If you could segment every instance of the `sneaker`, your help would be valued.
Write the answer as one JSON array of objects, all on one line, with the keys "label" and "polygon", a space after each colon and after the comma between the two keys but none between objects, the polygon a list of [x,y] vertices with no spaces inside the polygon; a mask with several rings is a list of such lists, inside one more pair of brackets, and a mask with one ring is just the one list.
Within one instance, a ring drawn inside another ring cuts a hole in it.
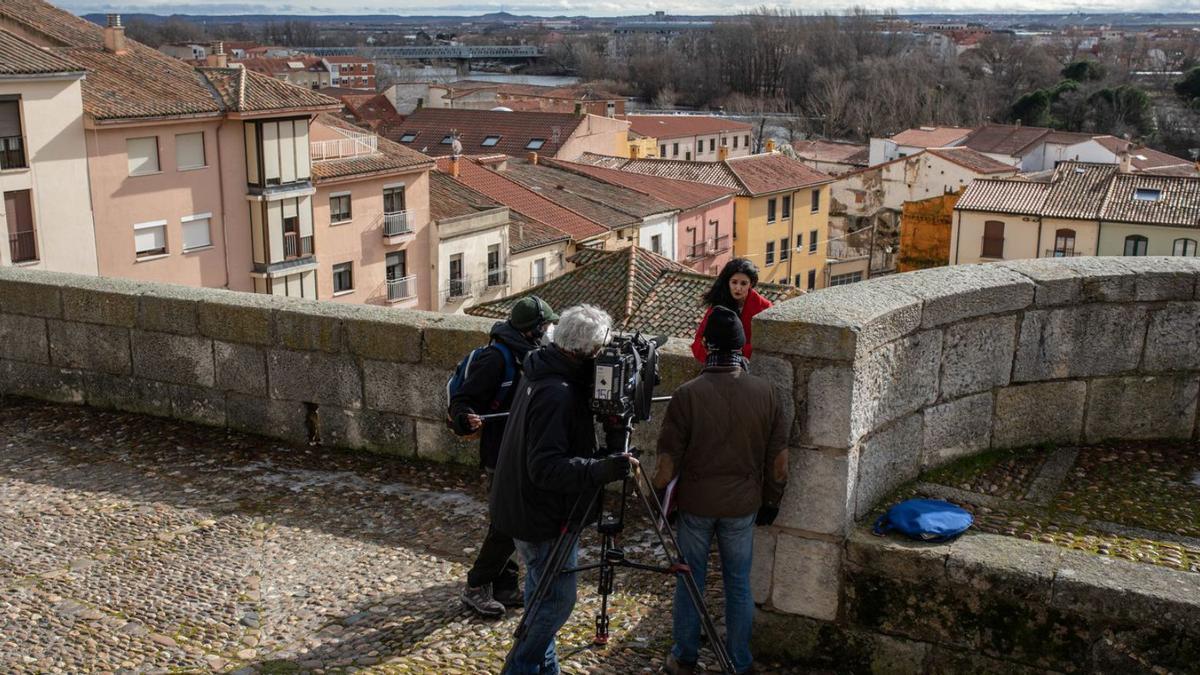
[{"label": "sneaker", "polygon": [[693,675],[696,671],[696,664],[679,661],[673,653],[669,653],[664,666],[664,672],[670,675]]},{"label": "sneaker", "polygon": [[493,596],[490,583],[479,587],[472,587],[468,585],[461,595],[462,602],[478,615],[485,618],[499,618],[505,614],[505,606],[496,600]]},{"label": "sneaker", "polygon": [[506,588],[494,589],[493,598],[507,608],[524,608],[524,599],[522,590],[519,586],[514,588]]}]

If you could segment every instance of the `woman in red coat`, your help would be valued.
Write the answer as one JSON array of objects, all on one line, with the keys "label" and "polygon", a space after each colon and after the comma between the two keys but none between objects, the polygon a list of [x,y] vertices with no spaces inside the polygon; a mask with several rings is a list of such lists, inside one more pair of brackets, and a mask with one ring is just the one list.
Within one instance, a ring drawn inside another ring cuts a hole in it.
[{"label": "woman in red coat", "polygon": [[696,359],[703,364],[707,359],[707,351],[704,346],[702,337],[713,306],[722,305],[738,313],[744,327],[746,342],[742,352],[743,356],[748,359],[751,355],[751,321],[755,315],[772,306],[771,302],[753,289],[758,284],[758,270],[750,260],[743,258],[734,258],[726,264],[710,289],[704,296],[704,301],[708,308],[698,328],[692,347],[692,351]]}]

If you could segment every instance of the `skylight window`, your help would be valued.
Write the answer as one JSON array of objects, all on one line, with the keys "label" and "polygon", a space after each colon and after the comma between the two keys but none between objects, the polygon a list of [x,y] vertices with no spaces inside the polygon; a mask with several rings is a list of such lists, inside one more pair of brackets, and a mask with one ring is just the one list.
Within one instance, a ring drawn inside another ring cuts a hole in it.
[{"label": "skylight window", "polygon": [[1162,190],[1150,188],[1135,188],[1133,199],[1139,201],[1143,201],[1156,202],[1161,200],[1162,196]]},{"label": "skylight window", "polygon": [[407,143],[412,142],[415,138],[417,134],[414,132],[409,132],[401,135],[400,142]]},{"label": "skylight window", "polygon": [[450,145],[453,141],[453,137],[451,135],[447,135],[443,137],[443,138],[440,142],[440,144]]},{"label": "skylight window", "polygon": [[501,136],[497,135],[490,135],[485,137],[480,146],[487,147],[492,147],[496,145],[500,140]]},{"label": "skylight window", "polygon": [[525,147],[525,149],[532,150],[537,150],[542,148],[545,142],[545,139],[537,138],[532,138],[529,142]]}]

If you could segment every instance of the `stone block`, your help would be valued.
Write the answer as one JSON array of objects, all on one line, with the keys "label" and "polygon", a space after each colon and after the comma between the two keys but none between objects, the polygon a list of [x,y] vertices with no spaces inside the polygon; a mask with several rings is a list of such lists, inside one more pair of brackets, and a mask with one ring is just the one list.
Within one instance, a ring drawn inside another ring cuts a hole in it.
[{"label": "stone block", "polygon": [[62,304],[60,287],[48,280],[39,280],[22,276],[21,280],[0,278],[0,310],[6,313],[49,318],[62,318]]},{"label": "stone block", "polygon": [[134,399],[129,405],[120,408],[123,410],[162,417],[171,417],[174,412],[174,393],[175,385],[161,382],[135,378],[131,378],[133,383]]},{"label": "stone block", "polygon": [[1030,279],[1012,270],[999,265],[984,264],[934,268],[896,276],[889,279],[893,288],[923,300],[921,328],[930,328],[967,319],[1023,309],[1033,303],[1035,285]]},{"label": "stone block", "polygon": [[136,326],[139,295],[150,286],[133,280],[108,277],[85,277],[61,288],[64,320],[125,327],[130,328]]},{"label": "stone block", "polygon": [[215,368],[215,386],[220,389],[252,396],[267,397],[267,375],[265,353],[261,348],[235,343],[231,343],[215,340],[213,345]]},{"label": "stone block", "polygon": [[0,344],[4,344],[5,358],[33,363],[49,364],[49,352],[46,319],[6,313],[0,315]]},{"label": "stone block", "polygon": [[806,375],[805,416],[802,424],[801,439],[811,445],[839,448],[850,448],[856,440],[851,433],[851,417],[854,406],[854,370],[847,365],[815,369]]},{"label": "stone block", "polygon": [[751,587],[753,599],[756,604],[765,604],[770,600],[771,592],[772,571],[774,566],[775,536],[770,529],[759,527],[754,529],[751,576]]},{"label": "stone block", "polygon": [[82,377],[82,383],[86,404],[93,407],[133,411],[137,406],[137,394],[136,381],[131,376],[113,375],[96,372],[85,372]]},{"label": "stone block", "polygon": [[364,448],[365,444],[362,431],[363,417],[363,411],[342,409],[332,406],[322,406],[317,410],[320,442],[322,446],[350,449]]},{"label": "stone block", "polygon": [[422,346],[423,358],[429,365],[451,369],[455,367],[465,355],[475,348],[487,344],[491,327],[496,321],[475,317],[448,315],[442,315],[429,320],[424,329]]},{"label": "stone block", "polygon": [[921,459],[921,469],[925,470],[943,465],[956,459],[983,451],[989,447],[993,412],[993,396],[991,391],[965,397],[927,408],[923,411],[924,425]]},{"label": "stone block", "polygon": [[215,296],[217,292],[211,289],[200,289],[161,284],[146,286],[139,298],[137,325],[144,330],[185,335],[198,335],[199,329],[198,308],[201,303]]},{"label": "stone block", "polygon": [[280,350],[270,350],[267,355],[268,375],[270,386],[270,398],[278,400],[301,401],[356,409],[362,406],[362,377],[353,357],[324,354],[317,352],[296,352]]},{"label": "stone block", "polygon": [[448,370],[418,364],[370,361],[362,363],[367,408],[375,410],[394,412],[438,421],[444,420],[448,404],[445,391],[446,381],[451,376]]},{"label": "stone block", "polygon": [[988,595],[994,594],[1026,603],[1046,604],[1050,602],[1053,581],[1063,549],[1054,545],[1026,541],[1011,537],[969,531],[953,543],[946,564],[946,575],[950,582],[971,588],[975,592]]},{"label": "stone block", "polygon": [[1190,627],[1193,635],[1200,624],[1200,575],[1177,572],[1167,568],[1075,551],[1064,551],[1053,584],[1052,607],[1110,625],[1131,627],[1160,626]]},{"label": "stone block", "polygon": [[847,361],[878,346],[906,335],[917,328],[921,319],[921,301],[895,286],[896,277],[885,277],[860,283],[825,289],[780,303],[755,317],[753,321],[753,335],[755,351],[792,355],[810,358]]},{"label": "stone block", "polygon": [[419,419],[415,420],[416,458],[442,463],[450,463],[468,466],[478,466],[479,462],[478,442],[462,439],[450,432],[443,423]]},{"label": "stone block", "polygon": [[1070,444],[1079,442],[1082,431],[1087,388],[1085,382],[1050,382],[1008,387],[997,392],[992,435],[992,446],[1000,448],[1021,447],[1046,443]]},{"label": "stone block", "polygon": [[1063,258],[1052,261],[1076,273],[1080,279],[1080,294],[1076,302],[1128,302],[1136,299],[1136,275],[1128,263],[1131,258],[1082,256]]},{"label": "stone block", "polygon": [[1136,273],[1135,284],[1135,300],[1140,301],[1152,301],[1190,300],[1196,297],[1197,280],[1200,279],[1200,260],[1194,257],[1158,256],[1154,257],[1140,257],[1123,259],[1122,264],[1130,268]]},{"label": "stone block", "polygon": [[1009,381],[1013,365],[1017,333],[1017,316],[1012,315],[974,320],[952,325],[945,328],[942,355],[940,396],[944,401],[1006,385]]},{"label": "stone block", "polygon": [[766,379],[773,387],[777,402],[783,411],[785,428],[790,430],[795,416],[794,387],[794,372],[791,362],[775,356],[756,354],[753,358],[750,372],[755,375]]},{"label": "stone block", "polygon": [[131,363],[129,330],[121,327],[96,325],[50,320],[48,326],[51,362],[58,366],[94,370],[111,374],[130,374]]},{"label": "stone block", "polygon": [[1034,304],[1039,307],[1070,305],[1078,303],[1082,293],[1083,277],[1071,267],[1063,263],[1066,258],[1042,258],[1036,259],[1006,261],[998,264],[1013,270],[1029,278],[1036,284]]},{"label": "stone block", "polygon": [[854,486],[857,479],[858,454],[852,451],[839,452],[806,448],[791,448],[789,452],[790,465],[788,482],[780,506],[780,512],[775,524],[782,527],[827,534],[843,535],[852,524],[854,517]]},{"label": "stone block", "polygon": [[945,566],[952,547],[944,543],[937,544],[914,541],[898,536],[878,537],[863,529],[852,531],[846,543],[846,566],[883,574],[907,584],[917,585],[928,584],[942,585],[945,581]]},{"label": "stone block", "polygon": [[342,328],[349,351],[365,359],[414,363],[420,361],[423,328],[432,316],[424,312],[397,311],[393,309],[373,307],[359,307],[360,311],[353,317],[343,321]]},{"label": "stone block", "polygon": [[880,347],[858,361],[855,365],[854,401],[851,417],[851,439],[857,439],[890,422],[936,401],[937,395],[942,338],[941,331],[924,331]]},{"label": "stone block", "polygon": [[210,387],[214,385],[214,364],[212,340],[207,338],[134,330],[132,334],[133,366],[134,375],[138,377],[192,386]]},{"label": "stone block", "polygon": [[1020,664],[1010,660],[995,658],[951,647],[941,647],[934,644],[930,649],[927,661],[927,673],[969,673],[973,675],[1046,675],[1047,669]]},{"label": "stone block", "polygon": [[1091,442],[1114,439],[1191,438],[1196,413],[1200,379],[1193,376],[1143,376],[1095,379],[1089,382],[1088,405],[1084,429],[1085,440]]},{"label": "stone block", "polygon": [[172,416],[177,419],[199,424],[222,427],[226,425],[226,402],[224,394],[219,391],[207,388],[190,386],[172,385],[169,388],[171,403]]},{"label": "stone block", "polygon": [[1170,302],[1159,308],[1151,311],[1142,365],[1144,371],[1153,372],[1200,369],[1200,302]]},{"label": "stone block", "polygon": [[871,511],[879,501],[905,482],[916,478],[920,470],[923,419],[919,412],[908,416],[881,430],[862,443],[858,460],[858,478],[854,492],[855,506],[855,518],[860,518]]},{"label": "stone block", "polygon": [[800,538],[786,533],[779,533],[777,537],[771,601],[773,607],[780,611],[830,621],[837,619],[840,597],[840,573],[842,550],[839,545],[825,541]]},{"label": "stone block", "polygon": [[84,373],[78,370],[10,360],[0,360],[0,392],[44,400],[66,403],[83,403],[85,399]]},{"label": "stone block", "polygon": [[199,330],[202,335],[224,341],[247,344],[273,345],[273,310],[278,307],[291,305],[285,302],[286,298],[280,298],[270,295],[229,291],[199,304],[198,309]]},{"label": "stone block", "polygon": [[677,339],[671,339],[668,343],[659,349],[660,360],[659,369],[661,382],[655,389],[655,395],[666,395],[672,393],[682,384],[696,377],[700,372],[701,366],[695,359],[690,350],[690,343]]},{"label": "stone block", "polygon": [[343,339],[343,321],[353,315],[352,306],[335,303],[304,303],[297,306],[277,309],[274,315],[276,343],[289,349],[301,351],[318,351],[328,353],[335,353],[342,351]]},{"label": "stone block", "polygon": [[1089,304],[1076,307],[1026,312],[1022,321],[1013,376],[1015,382],[1108,375],[1136,369],[1141,358],[1148,312],[1142,305],[1107,305]]},{"label": "stone block", "polygon": [[417,456],[416,436],[414,420],[406,416],[371,410],[364,410],[360,416],[359,428],[364,447],[375,452],[412,458]]},{"label": "stone block", "polygon": [[302,402],[272,400],[229,393],[226,398],[226,410],[227,424],[231,429],[303,444],[308,441],[307,410]]}]

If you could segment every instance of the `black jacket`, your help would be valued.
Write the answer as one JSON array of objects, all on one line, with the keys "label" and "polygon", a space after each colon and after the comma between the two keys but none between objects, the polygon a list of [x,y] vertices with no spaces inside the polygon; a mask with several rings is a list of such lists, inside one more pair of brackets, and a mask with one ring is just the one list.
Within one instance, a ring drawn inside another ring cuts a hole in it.
[{"label": "black jacket", "polygon": [[[548,540],[558,536],[580,494],[590,495],[604,481],[604,462],[594,458],[597,448],[593,416],[589,409],[593,362],[573,360],[554,345],[531,353],[524,364],[524,379],[512,405],[510,420],[502,442],[490,499],[491,523],[496,529],[516,539],[533,542]],[[583,520],[583,512],[590,511],[581,505],[575,519]]]},{"label": "black jacket", "polygon": [[[465,419],[468,414],[488,414],[508,411],[520,384],[521,367],[527,355],[537,347],[506,321],[495,323],[489,334],[493,342],[502,342],[511,350],[517,371],[517,380],[496,408],[492,406],[505,373],[505,358],[498,349],[485,349],[473,362],[469,373],[460,390],[449,402],[449,412],[452,428],[455,433],[464,436],[472,433]],[[485,419],[480,434],[480,460],[483,467],[494,468],[508,417]]]}]

